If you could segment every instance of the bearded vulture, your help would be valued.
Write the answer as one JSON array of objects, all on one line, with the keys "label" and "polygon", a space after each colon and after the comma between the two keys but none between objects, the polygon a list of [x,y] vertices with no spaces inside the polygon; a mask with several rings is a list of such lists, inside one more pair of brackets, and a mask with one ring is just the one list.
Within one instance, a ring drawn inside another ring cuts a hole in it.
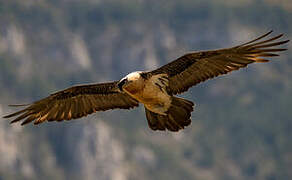
[{"label": "bearded vulture", "polygon": [[144,104],[146,116],[149,127],[153,130],[161,130],[178,131],[191,124],[191,113],[193,110],[194,103],[188,100],[173,96],[187,91],[191,87],[201,82],[230,72],[247,66],[248,64],[256,62],[268,62],[267,57],[279,56],[276,52],[284,51],[288,49],[276,48],[273,47],[287,43],[290,40],[278,41],[283,35],[283,34],[264,40],[272,31],[246,43],[230,48],[216,50],[193,52],[186,54],[171,62],[153,71],[139,71],[130,73],[119,81],[95,84],[73,86],[69,88],[52,94],[45,98],[28,105],[11,105],[14,106],[27,106],[21,110],[3,117],[8,118],[17,116],[11,123],[22,121],[21,126],[33,121],[35,125],[47,121],[60,121],[80,118],[97,111],[103,111],[117,108],[124,109],[130,109],[136,107],[141,103]]}]

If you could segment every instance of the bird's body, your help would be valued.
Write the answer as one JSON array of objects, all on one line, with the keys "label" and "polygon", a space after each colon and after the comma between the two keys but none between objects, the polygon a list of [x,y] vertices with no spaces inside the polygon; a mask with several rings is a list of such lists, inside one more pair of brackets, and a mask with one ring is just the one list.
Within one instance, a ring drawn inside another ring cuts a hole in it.
[{"label": "bird's body", "polygon": [[282,34],[266,40],[258,41],[269,35],[271,32],[244,44],[230,48],[210,51],[205,51],[189,53],[155,70],[146,72],[140,71],[130,73],[119,81],[97,84],[75,86],[53,94],[48,97],[36,102],[21,110],[4,117],[7,118],[19,116],[10,123],[12,123],[23,120],[22,125],[29,123],[33,121],[37,124],[47,121],[58,121],[69,120],[79,118],[98,111],[103,111],[116,108],[127,109],[137,107],[139,103],[144,104],[149,127],[153,130],[164,130],[177,131],[183,129],[191,123],[191,113],[193,110],[194,103],[188,100],[176,97],[174,96],[186,91],[193,86],[208,79],[234,71],[247,66],[248,64],[256,62],[267,62],[266,57],[278,56],[272,52],[285,51],[287,49],[271,48],[288,42],[290,40],[274,42],[282,36]]},{"label": "bird's body", "polygon": [[152,76],[148,79],[143,77],[139,74],[143,72],[134,72],[128,75],[130,75],[131,76],[126,76],[129,81],[133,81],[130,83],[124,87],[123,86],[123,91],[141,103],[144,104],[145,107],[153,112],[163,115],[167,115],[165,113],[168,109],[171,103],[171,96],[168,94],[166,89],[168,84],[168,78],[166,74],[164,74]]}]

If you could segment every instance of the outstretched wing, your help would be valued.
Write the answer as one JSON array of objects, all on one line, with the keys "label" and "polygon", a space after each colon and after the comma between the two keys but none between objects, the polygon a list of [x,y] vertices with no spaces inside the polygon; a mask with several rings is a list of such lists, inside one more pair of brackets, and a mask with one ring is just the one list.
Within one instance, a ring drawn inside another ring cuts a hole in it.
[{"label": "outstretched wing", "polygon": [[36,125],[45,121],[58,121],[69,120],[79,118],[98,111],[103,111],[118,108],[123,109],[127,109],[132,108],[138,106],[138,102],[129,96],[119,91],[117,87],[117,80],[116,82],[104,83],[100,84],[84,85],[75,86],[53,94],[48,97],[30,104],[30,105],[22,110],[6,116],[3,118],[7,118],[19,116],[10,123],[12,123],[23,120],[22,125],[29,123],[33,121]]},{"label": "outstretched wing", "polygon": [[211,78],[228,73],[235,70],[245,67],[249,64],[255,62],[268,62],[267,57],[279,56],[273,53],[286,50],[287,49],[271,48],[288,42],[290,40],[282,41],[275,41],[283,36],[283,34],[276,36],[266,40],[261,40],[273,32],[271,31],[266,34],[249,42],[231,48],[215,50],[211,51],[205,51],[190,53],[183,56],[153,71],[149,72],[151,75],[158,74],[167,74],[169,78],[169,90],[171,94],[176,94],[181,93],[187,90],[192,86]]}]

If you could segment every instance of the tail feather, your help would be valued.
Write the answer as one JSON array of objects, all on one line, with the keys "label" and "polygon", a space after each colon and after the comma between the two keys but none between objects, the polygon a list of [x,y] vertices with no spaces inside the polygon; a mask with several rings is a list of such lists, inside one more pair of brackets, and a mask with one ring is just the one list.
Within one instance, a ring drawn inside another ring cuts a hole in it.
[{"label": "tail feather", "polygon": [[148,122],[149,127],[153,130],[163,130],[167,129],[170,131],[178,131],[181,129],[183,129],[191,123],[191,113],[193,110],[194,103],[185,99],[180,98],[176,97],[172,97],[172,102],[170,107],[166,113],[168,115],[161,115],[153,112],[145,108],[146,115]]},{"label": "tail feather", "polygon": [[145,108],[146,115],[146,119],[147,117],[149,127],[153,130],[165,130],[165,123],[164,116],[159,117],[158,118],[159,114],[154,113]]}]

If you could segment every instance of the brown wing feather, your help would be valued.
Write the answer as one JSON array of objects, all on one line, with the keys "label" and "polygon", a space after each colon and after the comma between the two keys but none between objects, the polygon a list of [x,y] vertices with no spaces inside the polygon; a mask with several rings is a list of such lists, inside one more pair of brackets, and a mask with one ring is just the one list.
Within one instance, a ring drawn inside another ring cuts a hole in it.
[{"label": "brown wing feather", "polygon": [[48,97],[38,101],[26,106],[29,106],[21,110],[3,117],[5,118],[9,118],[17,116],[11,123],[17,122],[23,120],[22,125],[29,123],[33,121],[35,125],[46,121],[58,121],[69,120],[79,118],[87,115],[97,111],[103,111],[118,108],[123,109],[127,109],[132,108],[138,106],[138,102],[129,96],[125,94],[118,91],[117,86],[117,82],[113,82],[109,83],[75,86],[53,94]]},{"label": "brown wing feather", "polygon": [[211,51],[204,51],[192,53],[187,54],[153,71],[149,72],[151,74],[159,74],[164,73],[168,74],[169,78],[169,93],[174,94],[182,93],[187,90],[192,86],[211,78],[228,73],[235,70],[245,67],[249,64],[255,62],[268,62],[267,57],[279,56],[273,53],[283,51],[287,49],[275,48],[270,48],[272,47],[287,43],[290,40],[282,41],[275,41],[283,36],[283,34],[276,36],[266,40],[259,41],[271,34],[272,30],[260,37],[246,43],[231,48],[215,50]]}]

